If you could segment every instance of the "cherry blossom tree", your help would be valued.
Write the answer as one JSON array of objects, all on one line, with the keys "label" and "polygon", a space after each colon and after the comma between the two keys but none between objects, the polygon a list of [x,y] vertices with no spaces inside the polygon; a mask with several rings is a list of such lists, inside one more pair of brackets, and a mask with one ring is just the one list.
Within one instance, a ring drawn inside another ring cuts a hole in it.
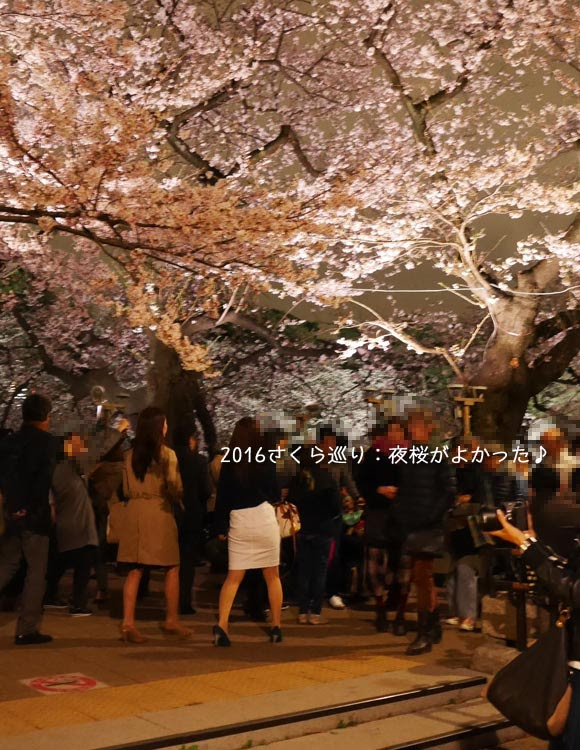
[{"label": "cherry blossom tree", "polygon": [[[302,304],[335,310],[337,336],[346,325],[361,333],[346,349],[358,358],[365,347],[389,349],[394,341],[424,357],[440,357],[456,379],[489,388],[476,425],[480,433],[509,440],[518,428],[529,399],[562,376],[579,350],[577,178],[580,9],[572,0],[402,0],[256,1],[115,0],[98,8],[84,0],[5,0],[0,9],[0,31],[4,51],[0,71],[0,258],[3,280],[23,275],[24,290],[11,281],[2,296],[2,312],[40,352],[45,363],[82,379],[96,370],[120,380],[148,371],[153,392],[165,402],[183,379],[186,392],[214,367],[203,337],[227,324],[240,326],[266,341],[271,334],[247,314],[260,294],[296,311]],[[458,303],[456,307],[400,304],[406,289],[416,292],[433,287]]]}]

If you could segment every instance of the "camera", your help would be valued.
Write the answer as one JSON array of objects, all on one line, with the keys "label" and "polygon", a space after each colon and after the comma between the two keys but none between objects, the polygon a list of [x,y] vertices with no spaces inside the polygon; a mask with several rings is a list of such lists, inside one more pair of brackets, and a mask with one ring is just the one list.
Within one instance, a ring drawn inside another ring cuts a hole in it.
[{"label": "camera", "polygon": [[[492,507],[482,507],[477,514],[468,516],[468,524],[475,546],[478,547],[488,545],[493,542],[487,533],[501,530],[502,526],[497,516],[497,512],[498,508]],[[504,512],[507,521],[517,528],[523,531],[528,530],[528,521],[527,508],[525,502],[519,501],[503,503],[499,508]]]},{"label": "camera", "polygon": [[[517,528],[523,531],[528,530],[528,521],[526,503],[519,501],[506,503],[501,508],[505,515],[508,522]],[[497,516],[497,510],[494,508],[483,508],[479,515],[478,521],[478,525],[481,530],[487,532],[502,530],[502,526]]]}]

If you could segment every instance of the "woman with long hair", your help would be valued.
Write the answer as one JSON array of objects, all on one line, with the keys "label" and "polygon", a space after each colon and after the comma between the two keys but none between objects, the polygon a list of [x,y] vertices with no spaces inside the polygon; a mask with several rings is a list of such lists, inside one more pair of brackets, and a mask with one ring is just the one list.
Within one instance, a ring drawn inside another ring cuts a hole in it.
[{"label": "woman with long hair", "polygon": [[134,442],[131,450],[126,453],[123,472],[123,491],[127,504],[120,536],[118,560],[128,571],[123,593],[123,621],[121,627],[122,638],[127,642],[142,643],[148,640],[135,627],[135,609],[139,585],[144,571],[153,568],[162,568],[166,571],[165,580],[166,618],[160,629],[167,634],[187,638],[191,637],[191,631],[180,625],[178,617],[179,587],[179,557],[178,534],[174,510],[181,505],[182,485],[175,453],[163,443],[168,430],[166,419],[162,410],[156,407],[147,407],[139,414]]},{"label": "woman with long hair", "polygon": [[223,540],[227,535],[228,545],[228,574],[222,586],[219,601],[219,622],[213,629],[215,646],[230,646],[228,627],[230,612],[239,587],[247,570],[261,569],[267,585],[272,619],[269,637],[271,642],[276,643],[283,641],[280,626],[282,603],[282,589],[279,573],[280,547],[280,533],[273,505],[281,497],[276,478],[276,465],[269,459],[266,441],[257,421],[251,417],[244,417],[236,423],[230,442],[228,455],[224,456],[218,483],[215,513],[215,530]]}]

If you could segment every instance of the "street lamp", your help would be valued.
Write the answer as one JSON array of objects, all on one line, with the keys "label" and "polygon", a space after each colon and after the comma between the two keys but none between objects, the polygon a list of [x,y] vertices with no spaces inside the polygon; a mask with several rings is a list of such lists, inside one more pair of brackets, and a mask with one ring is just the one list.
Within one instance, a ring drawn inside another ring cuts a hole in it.
[{"label": "street lamp", "polygon": [[448,386],[453,398],[456,403],[455,416],[458,419],[462,419],[463,425],[463,434],[466,438],[471,435],[471,411],[474,405],[484,401],[484,394],[487,389],[487,386],[479,386],[456,383]]},{"label": "street lamp", "polygon": [[375,423],[377,423],[386,416],[393,416],[395,405],[394,398],[396,393],[394,389],[382,389],[366,387],[363,391],[364,395],[364,399],[366,403],[374,407],[374,411]]},{"label": "street lamp", "polygon": [[124,407],[125,404],[109,402],[107,398],[106,391],[104,387],[100,385],[95,385],[91,391],[91,401],[96,407],[96,414],[97,422],[102,416],[105,426],[107,426],[110,417],[114,412],[118,411]]},{"label": "street lamp", "polygon": [[317,403],[310,403],[294,413],[294,417],[296,421],[296,428],[298,433],[305,432],[308,426],[308,424],[312,419],[319,418],[322,413],[322,407]]}]

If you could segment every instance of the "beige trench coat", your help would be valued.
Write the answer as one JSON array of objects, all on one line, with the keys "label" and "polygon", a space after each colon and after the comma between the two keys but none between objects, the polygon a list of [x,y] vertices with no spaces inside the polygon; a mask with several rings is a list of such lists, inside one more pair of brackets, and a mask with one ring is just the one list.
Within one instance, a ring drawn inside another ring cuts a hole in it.
[{"label": "beige trench coat", "polygon": [[163,445],[161,456],[161,462],[152,464],[142,483],[135,475],[131,467],[132,449],[126,453],[123,472],[123,491],[128,501],[119,535],[119,547],[117,560],[121,562],[157,566],[179,566],[178,531],[173,511],[174,503],[180,504],[183,489],[175,452]]}]

